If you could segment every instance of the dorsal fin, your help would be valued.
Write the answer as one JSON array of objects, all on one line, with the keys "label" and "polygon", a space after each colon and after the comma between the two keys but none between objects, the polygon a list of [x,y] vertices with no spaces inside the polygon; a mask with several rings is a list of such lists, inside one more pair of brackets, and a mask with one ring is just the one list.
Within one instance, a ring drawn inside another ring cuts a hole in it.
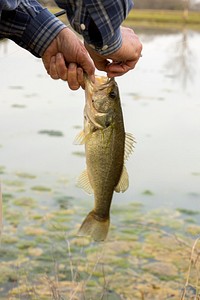
[{"label": "dorsal fin", "polygon": [[131,153],[133,152],[135,140],[132,134],[130,133],[125,133],[125,148],[124,157],[124,161],[126,161]]}]

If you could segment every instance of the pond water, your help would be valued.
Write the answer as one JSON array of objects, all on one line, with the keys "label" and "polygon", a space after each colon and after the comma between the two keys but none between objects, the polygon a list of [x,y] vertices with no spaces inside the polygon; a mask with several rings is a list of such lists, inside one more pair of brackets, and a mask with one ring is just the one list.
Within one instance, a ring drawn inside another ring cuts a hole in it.
[{"label": "pond water", "polygon": [[[149,31],[139,34],[144,46],[143,55],[136,69],[117,80],[120,90],[126,128],[127,132],[133,133],[137,142],[134,153],[127,163],[130,179],[130,188],[124,195],[114,195],[118,202],[131,201],[135,199],[144,201],[147,208],[160,206],[181,207],[199,210],[200,206],[200,89],[199,81],[200,71],[200,34],[192,31],[156,33]],[[11,42],[2,42],[0,50],[1,74],[1,89],[0,96],[1,102],[0,117],[1,121],[0,158],[0,165],[5,166],[9,172],[18,171],[31,172],[38,174],[64,175],[69,178],[72,193],[81,197],[86,197],[75,186],[75,179],[84,167],[84,157],[75,155],[84,151],[83,147],[73,145],[73,140],[82,127],[83,121],[84,94],[83,90],[71,91],[64,82],[51,80],[46,74],[41,61],[37,59]],[[54,137],[38,133],[42,130],[54,130],[59,131],[64,135],[60,137]],[[152,197],[148,197],[143,193],[147,190],[151,192]]]},{"label": "pond water", "polygon": [[[200,233],[200,54],[200,33],[188,30],[178,31],[137,29],[143,44],[143,55],[135,70],[117,79],[120,91],[126,131],[133,133],[136,140],[135,150],[127,162],[130,184],[129,188],[124,194],[115,194],[113,198],[112,225],[107,246],[107,252],[98,256],[102,249],[95,245],[90,246],[88,242],[77,242],[72,238],[86,213],[92,208],[93,198],[76,187],[76,179],[85,167],[84,147],[73,144],[74,139],[83,127],[84,90],[71,91],[64,82],[51,80],[46,73],[40,59],[34,57],[10,41],[1,41],[0,46],[0,103],[0,171],[4,198],[5,232],[0,249],[2,267],[6,276],[0,275],[0,299],[7,299],[10,294],[12,299],[51,299],[48,293],[41,297],[42,285],[37,291],[30,289],[31,279],[27,276],[29,270],[35,274],[40,272],[38,262],[42,265],[44,274],[50,274],[45,263],[50,263],[50,256],[54,272],[56,267],[52,252],[48,252],[49,247],[58,254],[57,261],[63,256],[62,268],[67,259],[74,285],[76,281],[72,276],[81,264],[80,270],[86,286],[89,281],[89,288],[103,287],[94,298],[73,298],[73,292],[70,299],[169,299],[179,299],[177,292],[183,285],[188,264],[182,265],[188,257],[193,243]],[[179,247],[181,243],[172,242],[169,233],[180,234],[183,248],[188,246],[186,253]],[[60,235],[68,230],[72,249],[74,253],[74,269],[72,269],[70,252],[65,234]],[[88,271],[88,267],[93,261],[95,268],[103,256],[103,262],[92,278],[94,269]],[[87,255],[88,266],[84,269],[80,256]],[[126,292],[119,288],[122,279],[128,284]],[[69,280],[65,281],[63,269],[60,269],[66,292]],[[111,283],[110,290],[106,288],[101,275]],[[134,224],[147,226],[144,236],[142,228],[135,228]],[[52,292],[52,281],[46,277],[46,284]],[[174,256],[166,261],[162,259],[172,253],[172,243]],[[24,272],[13,275],[13,269],[19,271],[21,266]],[[73,290],[80,292],[84,289],[76,286]],[[137,289],[131,290],[133,282],[137,285]],[[26,272],[26,287],[22,284]],[[13,257],[13,244],[17,249]],[[148,232],[149,224],[154,224]],[[155,287],[148,285],[154,281]],[[65,252],[59,252],[64,246]],[[89,274],[86,281],[85,274]],[[49,243],[44,239],[49,238]],[[145,276],[139,281],[140,276]],[[143,273],[139,271],[142,267]]]}]

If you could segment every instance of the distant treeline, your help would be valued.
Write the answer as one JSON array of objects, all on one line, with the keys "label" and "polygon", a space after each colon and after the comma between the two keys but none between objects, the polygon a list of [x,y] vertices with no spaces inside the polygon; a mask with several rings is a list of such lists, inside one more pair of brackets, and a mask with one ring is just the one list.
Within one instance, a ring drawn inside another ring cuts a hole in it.
[{"label": "distant treeline", "polygon": [[187,9],[196,10],[200,9],[200,4],[193,0],[134,0],[134,7],[140,9],[157,9],[162,10],[160,9],[167,10],[182,10]]},{"label": "distant treeline", "polygon": [[[179,10],[187,9],[194,10],[200,10],[200,5],[199,1],[197,4],[195,0],[134,0],[134,7],[138,9],[153,9]],[[55,6],[55,4],[54,0],[38,0],[39,2],[45,6]]]}]

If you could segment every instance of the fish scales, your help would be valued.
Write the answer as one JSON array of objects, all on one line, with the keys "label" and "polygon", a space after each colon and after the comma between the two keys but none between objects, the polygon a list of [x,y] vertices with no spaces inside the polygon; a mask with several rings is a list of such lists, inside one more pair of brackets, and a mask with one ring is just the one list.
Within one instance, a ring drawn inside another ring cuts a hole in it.
[{"label": "fish scales", "polygon": [[109,217],[109,211],[113,193],[115,187],[118,183],[122,172],[123,166],[124,149],[125,135],[123,126],[120,126],[120,124],[116,124],[113,128],[109,127],[103,130],[103,133],[99,130],[93,133],[91,137],[88,141],[85,146],[86,152],[86,163],[88,167],[88,175],[90,179],[91,186],[93,187],[95,199],[95,206],[94,210],[97,214],[102,217]]}]

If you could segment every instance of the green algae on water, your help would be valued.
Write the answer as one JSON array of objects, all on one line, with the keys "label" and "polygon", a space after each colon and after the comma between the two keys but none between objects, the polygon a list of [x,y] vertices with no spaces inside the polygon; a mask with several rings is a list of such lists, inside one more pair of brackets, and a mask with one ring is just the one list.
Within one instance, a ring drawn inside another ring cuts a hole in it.
[{"label": "green algae on water", "polygon": [[13,201],[13,204],[17,206],[28,207],[32,207],[30,208],[36,207],[36,200],[32,198],[28,197],[20,197],[22,198],[18,198]]},{"label": "green algae on water", "polygon": [[53,190],[51,188],[43,186],[38,185],[36,186],[31,187],[32,190],[40,192],[50,192]]},{"label": "green algae on water", "polygon": [[55,130],[41,130],[37,133],[42,134],[54,137],[63,137],[64,135],[61,131]]},{"label": "green algae on water", "polygon": [[[74,297],[99,300],[108,297],[119,297],[123,299],[146,300],[157,300],[170,298],[173,294],[177,300],[184,285],[186,273],[190,262],[189,258],[196,234],[200,231],[198,224],[189,223],[184,219],[184,215],[191,216],[180,209],[176,211],[159,208],[145,212],[145,205],[135,201],[131,204],[113,205],[111,212],[112,223],[107,241],[103,243],[96,243],[87,238],[81,238],[76,236],[85,207],[74,197],[67,194],[58,188],[58,181],[50,188],[37,184],[38,178],[29,178],[18,176],[27,182],[31,179],[31,187],[23,182],[24,188],[20,195],[16,190],[10,192],[10,188],[5,194],[4,229],[0,246],[0,263],[5,269],[5,274],[0,273],[0,289],[2,296],[32,300],[39,299],[53,299],[53,292],[50,286],[66,299],[74,293]],[[190,279],[191,284],[196,282],[196,273],[192,271]],[[16,282],[17,287],[9,283]],[[32,191],[36,192],[32,198]],[[43,191],[52,193],[38,193]],[[14,278],[17,270],[17,279]]]},{"label": "green algae on water", "polygon": [[35,179],[36,177],[37,176],[29,173],[23,172],[16,172],[15,175],[22,178],[27,179]]}]

